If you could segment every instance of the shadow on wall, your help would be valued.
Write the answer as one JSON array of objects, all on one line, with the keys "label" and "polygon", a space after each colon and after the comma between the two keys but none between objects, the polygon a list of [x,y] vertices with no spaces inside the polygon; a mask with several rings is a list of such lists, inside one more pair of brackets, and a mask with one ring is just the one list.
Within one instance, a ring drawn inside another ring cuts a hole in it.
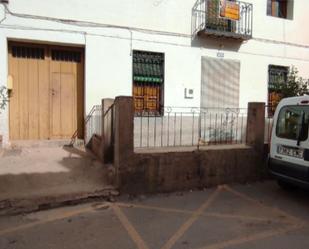
[{"label": "shadow on wall", "polygon": [[193,40],[191,42],[191,46],[194,47],[200,48],[217,49],[219,52],[220,50],[227,51],[238,52],[240,48],[240,46],[246,41],[244,41],[237,39],[228,38],[220,37],[212,37],[205,35],[198,35],[200,36],[195,36]]}]

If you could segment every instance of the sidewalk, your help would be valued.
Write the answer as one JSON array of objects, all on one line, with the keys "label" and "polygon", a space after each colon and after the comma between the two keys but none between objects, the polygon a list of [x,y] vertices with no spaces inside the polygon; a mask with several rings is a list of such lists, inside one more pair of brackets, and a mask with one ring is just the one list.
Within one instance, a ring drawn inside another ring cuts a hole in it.
[{"label": "sidewalk", "polygon": [[80,200],[97,197],[106,197],[112,194],[117,194],[112,185],[112,172],[111,168],[105,167],[90,154],[83,150],[72,147],[42,145],[38,147],[25,146],[0,152],[0,213],[4,211],[17,212],[21,211],[36,210],[49,205],[59,205],[64,202]]}]

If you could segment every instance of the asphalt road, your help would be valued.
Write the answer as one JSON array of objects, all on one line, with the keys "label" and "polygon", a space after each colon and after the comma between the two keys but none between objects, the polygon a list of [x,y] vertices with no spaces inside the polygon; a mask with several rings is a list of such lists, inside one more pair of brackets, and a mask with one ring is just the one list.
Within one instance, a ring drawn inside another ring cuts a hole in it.
[{"label": "asphalt road", "polygon": [[135,198],[123,197],[113,203],[92,203],[62,208],[23,215],[0,218],[0,249],[97,249],[219,249],[223,248],[232,249],[309,249],[309,197],[308,192],[298,190],[291,192],[287,192],[280,189],[273,181],[247,185],[224,186],[206,190],[150,196],[139,196]]}]

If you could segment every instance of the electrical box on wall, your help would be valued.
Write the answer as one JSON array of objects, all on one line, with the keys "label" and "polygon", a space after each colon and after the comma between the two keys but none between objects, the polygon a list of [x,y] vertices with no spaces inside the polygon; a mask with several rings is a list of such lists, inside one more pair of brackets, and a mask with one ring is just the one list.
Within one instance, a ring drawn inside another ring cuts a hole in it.
[{"label": "electrical box on wall", "polygon": [[185,98],[188,99],[193,99],[194,97],[194,89],[190,88],[185,88]]}]

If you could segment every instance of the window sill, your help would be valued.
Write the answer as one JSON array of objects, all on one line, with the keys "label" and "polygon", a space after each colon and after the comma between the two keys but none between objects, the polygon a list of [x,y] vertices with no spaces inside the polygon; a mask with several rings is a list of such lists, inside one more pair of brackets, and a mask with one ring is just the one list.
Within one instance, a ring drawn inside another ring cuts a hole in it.
[{"label": "window sill", "polygon": [[293,21],[293,18],[287,18],[289,17],[284,18],[286,17],[281,17],[269,15],[267,13],[267,17],[278,19],[290,21]]}]

